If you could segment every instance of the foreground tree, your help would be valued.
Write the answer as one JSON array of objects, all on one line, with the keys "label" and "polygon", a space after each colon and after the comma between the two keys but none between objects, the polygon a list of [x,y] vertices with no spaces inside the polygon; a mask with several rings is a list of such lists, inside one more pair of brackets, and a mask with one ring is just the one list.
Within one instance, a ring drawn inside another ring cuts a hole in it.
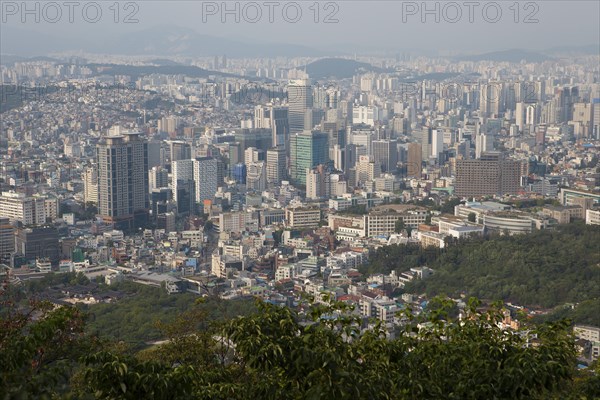
[{"label": "foreground tree", "polygon": [[44,311],[38,319],[18,315],[3,317],[0,345],[3,398],[38,398],[62,395],[66,369],[54,368],[64,359],[70,367],[80,366],[72,382],[71,398],[122,399],[392,399],[396,400],[421,399],[594,399],[600,395],[597,373],[577,374],[575,368],[575,348],[569,325],[565,322],[546,324],[519,331],[501,330],[498,323],[505,316],[499,304],[481,312],[479,301],[471,300],[459,319],[454,319],[455,303],[438,298],[423,316],[416,317],[408,310],[400,316],[407,325],[392,334],[380,323],[372,320],[368,327],[351,305],[325,299],[325,304],[310,302],[301,305],[298,311],[257,301],[258,311],[250,316],[238,317],[219,326],[206,324],[205,313],[192,309],[172,324],[161,328],[168,340],[147,351],[135,354],[106,347],[101,351],[78,352],[83,320],[74,308],[64,307]]},{"label": "foreground tree", "polygon": [[8,300],[3,300],[0,316],[0,394],[2,399],[50,398],[68,390],[69,379],[77,365],[79,357],[95,348],[96,341],[90,338],[85,339],[83,334],[84,320],[83,315],[74,307],[56,307],[46,302],[32,302],[26,310],[18,308]]}]

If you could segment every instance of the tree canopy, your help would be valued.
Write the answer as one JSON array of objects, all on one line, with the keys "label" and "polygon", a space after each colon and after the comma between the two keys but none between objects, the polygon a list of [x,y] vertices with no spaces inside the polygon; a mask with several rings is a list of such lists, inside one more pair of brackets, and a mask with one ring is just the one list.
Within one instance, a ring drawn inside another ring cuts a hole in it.
[{"label": "tree canopy", "polygon": [[444,249],[424,248],[414,244],[385,246],[374,252],[365,266],[361,267],[360,272],[369,274],[378,273],[387,274],[393,270],[403,272],[417,266],[427,265],[436,271],[429,279],[408,284],[405,290],[416,293],[426,293],[430,296],[444,294],[456,297],[462,293],[491,301],[502,300],[524,305],[550,308],[569,303],[575,303],[600,298],[600,269],[597,264],[600,257],[600,227],[578,224],[561,225],[555,230],[536,231],[530,234],[513,236],[499,235],[461,240]]},{"label": "tree canopy", "polygon": [[520,331],[502,330],[497,323],[503,316],[501,305],[497,303],[483,312],[478,301],[471,298],[460,320],[451,317],[449,311],[455,308],[454,302],[439,297],[426,312],[416,317],[407,309],[402,317],[408,323],[397,332],[388,332],[381,323],[374,321],[367,327],[351,305],[327,299],[323,305],[305,301],[297,310],[257,301],[256,312],[218,323],[208,323],[208,312],[202,301],[193,304],[173,322],[159,326],[165,341],[140,353],[84,333],[85,317],[77,308],[70,306],[51,307],[47,302],[34,305],[29,313],[15,312],[12,304],[4,303],[12,312],[3,313],[0,325],[0,391],[4,398],[161,399],[427,399],[591,399],[600,394],[598,375],[592,372],[577,372],[573,339],[566,321],[532,326]]}]

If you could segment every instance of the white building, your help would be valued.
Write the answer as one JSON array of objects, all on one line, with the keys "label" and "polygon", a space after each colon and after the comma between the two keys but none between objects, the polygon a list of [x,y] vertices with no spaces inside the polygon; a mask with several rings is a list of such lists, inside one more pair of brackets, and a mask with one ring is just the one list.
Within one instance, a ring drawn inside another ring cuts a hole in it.
[{"label": "white building", "polygon": [[25,225],[38,224],[44,224],[46,221],[46,199],[42,197],[28,197],[21,193],[9,192],[4,192],[0,194],[0,217],[10,218],[11,222],[18,221]]},{"label": "white building", "polygon": [[586,224],[591,225],[600,225],[600,210],[593,210],[590,209],[586,210],[586,216],[585,221],[586,219]]},{"label": "white building", "polygon": [[376,124],[374,123],[381,121],[382,114],[379,108],[375,106],[353,106],[353,113],[352,124],[363,124],[373,126]]}]

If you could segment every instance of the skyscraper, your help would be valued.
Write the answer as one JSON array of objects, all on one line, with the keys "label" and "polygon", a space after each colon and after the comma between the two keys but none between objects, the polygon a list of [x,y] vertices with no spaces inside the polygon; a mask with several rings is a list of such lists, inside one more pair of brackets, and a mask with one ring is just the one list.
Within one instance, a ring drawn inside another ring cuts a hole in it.
[{"label": "skyscraper", "polygon": [[397,140],[391,140],[385,139],[383,140],[374,140],[372,143],[373,153],[373,157],[375,161],[380,163],[382,172],[393,172],[397,170],[398,157]]},{"label": "skyscraper", "polygon": [[10,223],[10,218],[0,217],[0,263],[7,263],[10,258],[10,254],[14,252],[15,246],[14,227]]},{"label": "skyscraper", "polygon": [[165,168],[159,167],[152,167],[149,172],[149,188],[151,192],[154,189],[163,188],[168,186],[168,172]]},{"label": "skyscraper", "polygon": [[202,157],[194,160],[194,177],[196,193],[196,202],[202,206],[205,200],[212,200],[218,188],[217,169],[217,160],[211,157]]},{"label": "skyscraper", "polygon": [[96,146],[96,154],[98,170],[98,211],[104,220],[113,224],[116,229],[129,231],[135,228],[144,226],[148,219],[149,201],[148,154],[147,142],[137,133],[127,133],[123,135],[106,137]]},{"label": "skyscraper", "polygon": [[591,136],[596,139],[600,139],[600,98],[595,98],[592,102],[592,123]]},{"label": "skyscraper", "polygon": [[484,153],[494,151],[494,135],[490,134],[480,134],[476,136],[475,143],[475,158],[479,159]]},{"label": "skyscraper", "polygon": [[[194,160],[189,159],[172,162],[172,196],[177,205],[178,214],[194,212],[195,195],[194,170]],[[190,201],[192,205],[190,208]]]},{"label": "skyscraper", "polygon": [[170,162],[176,161],[190,159],[192,158],[191,151],[191,145],[183,141],[169,141],[170,149]]},{"label": "skyscraper", "polygon": [[266,189],[267,178],[266,175],[266,166],[264,161],[255,161],[247,165],[246,186],[248,190],[252,190],[260,192]]},{"label": "skyscraper", "polygon": [[407,176],[412,177],[420,178],[422,170],[422,146],[418,143],[409,143],[408,146],[407,174]]},{"label": "skyscraper", "polygon": [[290,178],[295,182],[301,184],[306,184],[306,168],[310,169],[320,164],[326,164],[329,159],[328,150],[328,135],[322,132],[310,131],[303,131],[305,132],[295,134],[290,137]]},{"label": "skyscraper", "polygon": [[281,147],[285,148],[288,147],[289,136],[290,130],[288,116],[288,107],[280,106],[271,106],[270,111],[270,127],[272,131],[272,145],[275,147]]},{"label": "skyscraper", "polygon": [[267,177],[267,182],[270,184],[274,184],[278,185],[283,180],[287,179],[287,172],[286,153],[284,148],[280,147],[275,147],[268,150],[266,158]]},{"label": "skyscraper", "polygon": [[443,151],[443,131],[441,130],[429,128],[430,142],[430,157],[434,158],[439,161],[440,155]]},{"label": "skyscraper", "polygon": [[313,95],[311,86],[308,79],[299,79],[297,80],[290,80],[288,87],[288,116],[290,133],[295,133],[302,132],[305,127],[305,116],[308,110],[311,110],[313,106]]},{"label": "skyscraper", "polygon": [[247,167],[246,164],[242,163],[237,163],[233,168],[232,173],[232,177],[238,185],[239,184],[246,184]]},{"label": "skyscraper", "polygon": [[331,174],[329,168],[322,164],[310,169],[306,169],[306,198],[316,200],[329,198],[331,193]]}]

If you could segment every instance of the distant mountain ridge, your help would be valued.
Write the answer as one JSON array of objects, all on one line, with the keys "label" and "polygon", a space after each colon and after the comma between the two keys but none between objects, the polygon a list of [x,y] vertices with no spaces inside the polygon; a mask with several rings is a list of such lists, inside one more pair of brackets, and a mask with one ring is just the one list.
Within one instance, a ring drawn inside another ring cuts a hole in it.
[{"label": "distant mountain ridge", "polygon": [[192,29],[170,26],[161,26],[109,37],[102,41],[90,41],[72,36],[58,37],[31,30],[3,26],[0,38],[0,46],[3,54],[10,54],[18,56],[31,56],[70,51],[84,51],[90,53],[125,55],[152,55],[163,57],[180,55],[187,56],[209,56],[226,54],[231,57],[265,57],[288,56],[322,57],[333,53],[301,45],[278,43],[264,43],[248,42],[201,34]]},{"label": "distant mountain ridge", "polygon": [[316,79],[318,80],[330,78],[345,79],[351,78],[359,72],[385,72],[386,70],[374,66],[370,64],[349,59],[339,58],[322,58],[297,69],[305,69],[311,79]]},{"label": "distant mountain ridge", "polygon": [[455,57],[456,60],[467,61],[485,61],[508,62],[517,63],[523,60],[527,62],[543,62],[552,60],[553,58],[538,52],[520,49],[510,49],[508,50],[498,51],[475,55],[464,55]]}]

